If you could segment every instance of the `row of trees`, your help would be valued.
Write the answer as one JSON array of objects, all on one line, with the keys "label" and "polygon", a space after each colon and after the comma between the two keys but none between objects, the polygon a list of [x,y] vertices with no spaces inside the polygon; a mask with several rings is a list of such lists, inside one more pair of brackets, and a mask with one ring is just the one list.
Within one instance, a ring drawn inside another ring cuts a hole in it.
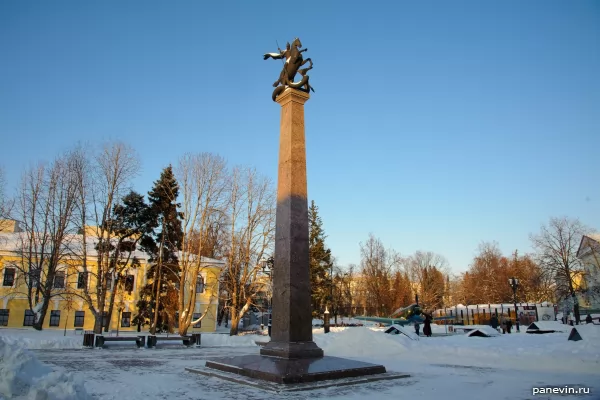
[{"label": "row of trees", "polygon": [[[20,270],[30,308],[36,315],[35,328],[40,330],[53,297],[83,301],[94,315],[96,331],[101,331],[105,317],[109,320],[116,307],[120,307],[129,272],[140,265],[135,252],[139,248],[148,255],[147,284],[141,287],[135,322],[149,325],[151,332],[167,327],[172,330],[176,319],[181,335],[207,315],[194,316],[198,280],[204,267],[202,257],[226,259],[226,267],[220,279],[219,302],[232,318],[231,333],[236,335],[239,320],[266,291],[259,261],[272,255],[275,220],[275,192],[272,182],[251,168],[229,168],[223,158],[209,153],[187,154],[163,170],[146,197],[130,188],[140,168],[139,156],[129,146],[117,142],[104,144],[96,153],[81,145],[62,154],[50,163],[36,166],[23,173],[17,195],[10,199],[4,192],[0,172],[0,219],[13,218],[20,221],[22,230],[16,245],[21,261],[14,266]],[[590,230],[576,220],[554,218],[530,239],[537,253],[503,255],[496,243],[482,243],[467,272],[459,276],[452,276],[447,260],[434,252],[418,251],[408,256],[402,256],[373,235],[360,245],[360,265],[339,266],[325,242],[326,236],[317,206],[313,201],[309,208],[309,242],[313,316],[321,316],[326,306],[334,314],[367,314],[386,315],[413,302],[417,293],[423,306],[430,310],[457,303],[511,302],[513,293],[506,281],[513,276],[520,280],[519,300],[532,302],[568,298],[574,299],[584,288],[581,281],[583,266],[576,253],[582,235]],[[83,267],[85,279],[94,279],[95,285],[83,284],[80,290],[72,290],[73,282],[56,286],[55,281],[81,278],[77,273],[68,273],[63,277],[64,266]]]},{"label": "row of trees", "polygon": [[[358,274],[341,275],[345,285],[354,289],[347,291],[339,291],[339,298],[334,298],[335,302],[339,303],[347,314],[389,315],[396,309],[412,303],[418,293],[421,306],[431,310],[456,304],[509,303],[513,302],[513,291],[507,280],[513,277],[519,279],[518,302],[538,302],[545,301],[558,302],[566,300],[572,302],[577,321],[579,318],[578,295],[584,294],[598,298],[600,294],[598,286],[590,286],[586,281],[585,267],[582,260],[576,256],[583,235],[590,233],[591,229],[582,224],[578,219],[552,218],[547,225],[542,225],[539,233],[530,235],[532,246],[536,251],[532,254],[521,254],[516,250],[510,255],[503,255],[496,242],[482,243],[467,271],[459,275],[452,275],[445,257],[432,252],[417,251],[412,255],[403,257],[393,249],[384,247],[381,240],[371,234],[365,242],[360,244],[361,260]],[[590,251],[600,266],[600,250],[596,246]],[[357,270],[355,266],[351,266],[350,271]]]},{"label": "row of trees", "polygon": [[[196,298],[196,284],[204,266],[200,257],[225,258],[228,265],[222,276],[222,303],[229,308],[232,319],[232,333],[236,332],[238,321],[251,305],[260,289],[259,260],[272,251],[275,197],[273,183],[250,168],[229,168],[221,157],[206,153],[184,155],[174,168],[170,166],[164,169],[148,195],[148,203],[143,195],[131,190],[131,182],[139,171],[139,158],[132,148],[122,143],[108,143],[94,154],[82,145],[64,153],[51,162],[33,167],[23,174],[18,192],[12,202],[1,196],[1,217],[19,220],[21,229],[15,248],[21,260],[13,266],[19,270],[17,288],[23,288],[31,310],[36,314],[35,329],[41,329],[51,300],[57,297],[84,302],[95,317],[95,331],[100,332],[105,320],[109,320],[126,284],[126,276],[140,264],[134,252],[139,248],[148,255],[149,265],[147,271],[148,285],[141,287],[136,323],[150,325],[151,333],[166,325],[172,327],[176,317],[181,335],[205,317],[206,313],[194,319],[193,314]],[[82,275],[86,284],[77,284]]]},{"label": "row of trees", "polygon": [[[560,218],[551,218],[548,224],[543,224],[539,232],[530,236],[531,242],[535,252],[531,254],[519,255],[517,251],[509,256],[503,255],[499,249],[497,243],[484,243],[479,247],[479,251],[468,271],[454,282],[455,296],[458,301],[467,304],[473,304],[491,302],[513,302],[513,292],[508,283],[509,278],[514,277],[519,279],[518,302],[538,302],[545,301],[560,302],[567,301],[573,304],[573,310],[578,323],[580,318],[578,295],[586,295],[591,298],[598,298],[600,294],[599,287],[589,284],[584,262],[576,255],[583,236],[590,233],[591,229],[582,224],[578,219]],[[596,259],[595,264],[600,266],[600,253],[596,247],[591,247],[592,254]]]}]

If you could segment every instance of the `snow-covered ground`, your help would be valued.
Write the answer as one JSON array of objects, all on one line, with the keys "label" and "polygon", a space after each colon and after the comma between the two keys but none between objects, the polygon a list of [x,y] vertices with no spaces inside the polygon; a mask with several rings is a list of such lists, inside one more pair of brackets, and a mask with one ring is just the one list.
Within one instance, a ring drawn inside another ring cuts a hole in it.
[{"label": "snow-covered ground", "polygon": [[[600,399],[600,326],[586,325],[577,327],[584,340],[576,342],[566,340],[571,329],[558,333],[539,335],[520,333],[489,338],[469,337],[463,334],[411,340],[403,335],[386,335],[381,328],[356,327],[350,328],[332,328],[331,333],[324,334],[322,329],[314,329],[314,341],[330,356],[345,357],[384,365],[390,371],[408,373],[412,377],[398,380],[374,382],[357,386],[333,387],[305,392],[292,392],[276,395],[245,386],[186,372],[185,367],[203,367],[204,361],[216,357],[259,353],[254,340],[266,341],[269,337],[254,335],[231,337],[221,334],[202,334],[202,348],[185,348],[180,345],[167,345],[157,349],[136,349],[132,343],[120,344],[109,349],[81,350],[82,335],[62,337],[62,332],[36,332],[28,330],[0,330],[0,341],[8,343],[11,349],[24,345],[41,361],[55,370],[62,382],[75,382],[66,388],[78,388],[75,383],[85,379],[85,389],[94,399],[257,399],[272,398],[297,399],[320,398],[336,399],[389,398],[412,398],[420,400],[462,399],[533,399],[564,398],[564,395],[532,395],[533,387],[551,387],[563,388],[567,385],[590,388],[591,394],[583,398]],[[15,356],[3,357],[0,363],[15,363]],[[52,387],[51,380],[44,387]]]}]

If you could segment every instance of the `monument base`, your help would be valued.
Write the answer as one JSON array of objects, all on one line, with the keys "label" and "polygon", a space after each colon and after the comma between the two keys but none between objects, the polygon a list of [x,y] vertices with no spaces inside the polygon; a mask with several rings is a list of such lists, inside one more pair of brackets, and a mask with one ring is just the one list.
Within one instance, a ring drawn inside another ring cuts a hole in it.
[{"label": "monument base", "polygon": [[270,341],[264,345],[264,347],[260,350],[260,354],[264,356],[279,357],[279,358],[290,359],[319,358],[324,356],[323,350],[316,345],[313,341],[305,342],[280,342]]},{"label": "monument base", "polygon": [[341,358],[328,356],[315,358],[288,359],[258,355],[243,355],[245,356],[225,357],[206,361],[206,367],[252,378],[283,384],[295,384],[356,377],[386,373],[385,366]]}]

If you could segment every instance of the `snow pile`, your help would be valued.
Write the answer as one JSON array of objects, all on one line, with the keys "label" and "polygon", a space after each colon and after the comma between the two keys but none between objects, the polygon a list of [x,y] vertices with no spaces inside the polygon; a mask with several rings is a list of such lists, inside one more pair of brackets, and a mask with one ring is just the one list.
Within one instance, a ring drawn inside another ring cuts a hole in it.
[{"label": "snow pile", "polygon": [[489,326],[479,326],[479,327],[466,333],[465,335],[469,337],[491,337],[500,336],[499,332],[495,329]]},{"label": "snow pile", "polygon": [[411,327],[407,327],[395,324],[394,324],[385,330],[385,333],[392,334],[402,334],[408,337],[409,339],[414,340],[419,340],[419,338],[414,330],[410,330],[413,328]]},{"label": "snow pile", "polygon": [[57,400],[85,400],[90,399],[81,381],[75,380],[71,374],[62,372],[53,372],[51,368],[38,361],[33,354],[20,345],[10,344],[0,336],[0,399]]},{"label": "snow pile", "polygon": [[28,349],[80,349],[83,344],[83,335],[63,336],[63,332],[55,331],[36,331],[32,329],[30,330],[17,330],[3,329],[1,337],[5,343],[12,346],[16,345],[20,345]]},{"label": "snow pile", "polygon": [[326,354],[331,356],[352,357],[385,358],[395,357],[399,354],[408,351],[406,343],[411,341],[405,337],[399,338],[398,335],[389,335],[383,334],[364,327],[357,327],[344,330],[340,332],[314,336],[314,339],[318,346],[322,348]]},{"label": "snow pile", "polygon": [[230,336],[226,334],[201,334],[201,347],[210,347],[214,346],[223,347],[231,347],[252,346],[256,346],[255,341],[260,340],[264,340],[264,336],[255,335],[253,334],[249,335],[237,336]]},{"label": "snow pile", "polygon": [[570,331],[570,325],[565,325],[559,322],[553,321],[537,321],[532,323],[525,327],[526,331],[533,330],[531,331],[539,330],[549,332],[555,331],[556,332],[565,332]]}]

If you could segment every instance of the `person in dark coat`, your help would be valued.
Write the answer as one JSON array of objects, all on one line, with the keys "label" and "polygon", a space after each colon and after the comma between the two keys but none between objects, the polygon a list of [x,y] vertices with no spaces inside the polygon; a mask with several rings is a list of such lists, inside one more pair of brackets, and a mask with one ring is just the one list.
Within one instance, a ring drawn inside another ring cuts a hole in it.
[{"label": "person in dark coat", "polygon": [[511,333],[511,329],[513,324],[512,325],[512,321],[509,317],[506,322],[506,330],[509,335]]},{"label": "person in dark coat", "polygon": [[432,333],[431,326],[432,317],[428,314],[424,314],[425,316],[423,332],[425,336],[430,337],[431,337]]},{"label": "person in dark coat", "polygon": [[492,316],[490,320],[490,324],[493,329],[497,329],[499,325],[499,323],[498,319],[496,315],[492,315]]},{"label": "person in dark coat", "polygon": [[420,327],[419,323],[415,323],[414,327],[415,329],[416,335],[419,336],[419,333]]},{"label": "person in dark coat", "polygon": [[593,322],[593,320],[590,314],[588,314],[585,320],[587,325],[588,324],[589,324]]}]

